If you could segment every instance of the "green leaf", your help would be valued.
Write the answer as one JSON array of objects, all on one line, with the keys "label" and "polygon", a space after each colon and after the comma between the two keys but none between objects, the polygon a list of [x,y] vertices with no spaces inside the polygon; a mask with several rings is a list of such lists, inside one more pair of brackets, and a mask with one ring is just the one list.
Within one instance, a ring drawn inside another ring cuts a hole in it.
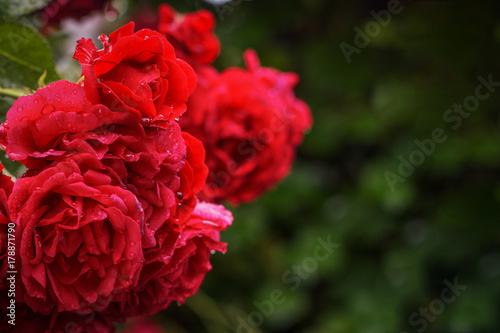
[{"label": "green leaf", "polygon": [[9,159],[6,153],[3,149],[0,149],[0,163],[4,166],[4,170],[11,176],[18,178],[25,172],[26,172],[26,167],[19,162],[17,161],[13,161]]},{"label": "green leaf", "polygon": [[38,86],[38,80],[47,70],[46,82],[49,83],[60,79],[59,75],[56,73],[55,66],[51,50],[48,44],[37,32],[26,26],[23,26],[16,23],[5,23],[0,25],[0,88],[17,88],[28,87],[35,90]]},{"label": "green leaf", "polygon": [[48,4],[49,0],[18,0],[14,1],[10,0],[0,0],[0,16],[5,17],[15,17],[27,14],[35,11],[44,7]]}]

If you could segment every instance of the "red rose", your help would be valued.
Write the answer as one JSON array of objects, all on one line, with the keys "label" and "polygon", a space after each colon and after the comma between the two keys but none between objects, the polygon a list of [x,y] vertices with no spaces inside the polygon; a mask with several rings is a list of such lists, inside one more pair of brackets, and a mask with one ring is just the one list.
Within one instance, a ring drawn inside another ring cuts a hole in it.
[{"label": "red rose", "polygon": [[196,77],[192,68],[185,62],[176,58],[174,48],[160,33],[148,29],[144,29],[134,33],[134,23],[131,22],[107,36],[101,34],[100,38],[104,47],[98,51],[91,39],[79,39],[74,56],[82,66],[82,72],[85,78],[84,85],[88,99],[94,104],[102,103],[114,111],[126,111],[135,113],[146,118],[145,122],[151,119],[173,119],[180,116],[187,109],[185,104],[196,85]]},{"label": "red rose", "polygon": [[200,10],[194,13],[188,13],[183,15],[176,13],[174,9],[166,4],[162,4],[159,8],[159,18],[158,31],[163,34],[174,47],[179,57],[187,61],[190,65],[201,64],[211,64],[219,54],[220,46],[218,39],[213,32],[215,25],[215,20],[213,14],[206,10]]},{"label": "red rose", "polygon": [[222,206],[203,202],[199,202],[182,230],[177,232],[168,223],[155,233],[160,245],[155,248],[145,252],[145,262],[137,285],[134,290],[127,293],[121,301],[112,303],[105,313],[116,320],[121,320],[125,317],[154,314],[165,308],[173,301],[183,303],[187,297],[191,296],[198,290],[205,275],[211,268],[209,260],[211,254],[216,251],[225,252],[226,244],[219,242],[219,232],[226,229],[232,222],[232,214]]},{"label": "red rose", "polygon": [[58,162],[35,175],[20,178],[16,182],[9,200],[9,209],[21,232],[20,251],[22,270],[22,279],[25,289],[24,300],[32,310],[47,314],[56,306],[58,311],[77,310],[83,313],[102,310],[115,297],[135,285],[143,262],[141,238],[144,223],[142,209],[135,195],[122,187],[114,172],[89,154],[79,154],[78,163],[72,160]]},{"label": "red rose", "polygon": [[246,51],[245,56],[248,70],[234,68],[228,69],[219,74],[210,67],[197,68],[199,83],[188,105],[189,110],[181,120],[181,127],[202,141],[207,151],[207,164],[210,171],[205,188],[202,192],[204,199],[218,201],[227,200],[235,204],[252,200],[283,178],[289,171],[294,159],[296,147],[301,143],[304,131],[310,128],[312,121],[310,110],[303,101],[295,97],[293,90],[298,81],[298,76],[293,73],[282,73],[274,69],[261,67],[254,51]]},{"label": "red rose", "polygon": [[7,114],[7,120],[0,128],[0,142],[5,148],[10,158],[21,162],[31,169],[43,168],[55,160],[79,153],[91,153],[99,159],[120,159],[133,163],[134,169],[141,169],[143,173],[158,169],[158,165],[166,161],[172,164],[180,163],[185,154],[184,144],[178,124],[173,121],[157,123],[153,126],[144,127],[137,114],[128,112],[114,112],[102,104],[93,105],[86,99],[84,88],[79,85],[65,81],[57,81],[42,89],[38,89],[35,94],[18,98]]}]

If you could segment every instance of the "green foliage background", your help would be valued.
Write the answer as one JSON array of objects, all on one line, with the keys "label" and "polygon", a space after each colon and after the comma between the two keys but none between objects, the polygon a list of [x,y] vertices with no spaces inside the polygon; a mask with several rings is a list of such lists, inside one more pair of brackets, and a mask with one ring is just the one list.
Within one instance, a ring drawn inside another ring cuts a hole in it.
[{"label": "green foliage background", "polygon": [[[375,20],[372,13],[387,9],[387,1],[278,0],[233,1],[225,12],[199,0],[168,1],[181,12],[205,8],[215,12],[222,51],[216,65],[219,69],[243,65],[241,54],[247,47],[255,48],[263,65],[299,73],[302,79],[295,92],[311,106],[315,123],[300,149],[291,175],[254,203],[229,208],[234,212],[234,224],[221,236],[228,244],[228,253],[213,255],[213,269],[207,276],[200,291],[179,308],[175,304],[154,318],[169,332],[306,332],[310,333],[461,332],[500,332],[500,224],[498,220],[500,202],[500,89],[494,92],[454,130],[442,117],[447,110],[475,93],[479,75],[500,83],[500,4],[493,1],[424,1],[402,2],[403,12],[391,16],[391,21],[347,62],[339,46],[343,42],[354,45],[355,26],[364,31],[366,23]],[[435,128],[441,128],[447,137],[404,182],[395,183],[393,192],[386,179],[386,172],[398,173],[400,155],[405,159],[418,148],[414,141],[428,139]],[[282,276],[314,254],[318,237],[341,245],[295,288]],[[439,314],[426,321],[427,327],[409,321],[410,315],[437,302],[448,280],[468,287]],[[276,289],[282,291],[286,300],[276,306],[259,327],[241,325]],[[129,2],[129,11],[116,25],[149,6],[154,9],[161,1]]]}]

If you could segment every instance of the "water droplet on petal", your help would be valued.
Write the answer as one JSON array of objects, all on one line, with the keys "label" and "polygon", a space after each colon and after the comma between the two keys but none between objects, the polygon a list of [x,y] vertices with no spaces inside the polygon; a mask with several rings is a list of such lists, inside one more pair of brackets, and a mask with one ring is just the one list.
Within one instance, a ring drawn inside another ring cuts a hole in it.
[{"label": "water droplet on petal", "polygon": [[41,111],[42,114],[46,114],[54,112],[55,108],[54,106],[50,104],[46,104],[46,106],[45,104]]},{"label": "water droplet on petal", "polygon": [[183,193],[179,191],[179,192],[176,193],[176,196],[178,200],[182,200],[183,198]]}]

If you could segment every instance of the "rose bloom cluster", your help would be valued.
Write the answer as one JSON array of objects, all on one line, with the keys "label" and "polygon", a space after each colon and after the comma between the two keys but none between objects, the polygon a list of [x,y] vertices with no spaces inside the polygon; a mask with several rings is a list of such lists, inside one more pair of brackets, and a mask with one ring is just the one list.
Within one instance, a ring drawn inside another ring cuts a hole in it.
[{"label": "rose bloom cluster", "polygon": [[[186,102],[196,86],[196,76],[190,65],[177,58],[173,47],[160,33],[150,30],[135,31],[132,22],[107,36],[100,36],[104,48],[98,50],[90,40],[79,40],[74,56],[82,66],[83,80],[78,84],[65,81],[57,81],[31,95],[19,97],[7,114],[7,121],[0,127],[0,142],[10,158],[25,165],[28,171],[13,184],[5,175],[1,180],[0,203],[1,227],[15,222],[16,266],[16,326],[6,325],[2,331],[66,332],[70,327],[73,332],[107,332],[115,330],[112,321],[123,321],[129,317],[154,314],[165,308],[173,301],[182,303],[197,291],[205,275],[211,268],[209,259],[212,253],[225,251],[225,244],[220,242],[218,234],[232,222],[232,214],[220,205],[199,201],[197,195],[204,186],[208,171],[203,144],[180,127],[178,119],[186,110]],[[7,298],[7,238],[2,235],[0,264],[2,304],[9,302]]]},{"label": "rose bloom cluster", "polygon": [[8,242],[6,229],[9,224],[15,223],[15,281],[16,325],[0,326],[5,332],[114,332],[114,322],[122,322],[131,317],[152,315],[164,309],[173,301],[181,304],[198,290],[207,272],[211,269],[210,256],[217,251],[225,252],[227,244],[220,242],[220,233],[232,223],[232,214],[218,203],[225,200],[235,204],[252,201],[287,175],[295,157],[295,151],[312,123],[310,109],[293,92],[299,76],[260,66],[256,53],[250,49],[243,54],[247,69],[231,68],[219,72],[212,65],[219,52],[220,44],[213,32],[215,21],[211,13],[204,10],[181,16],[166,4],[159,8],[159,24],[156,30],[144,29],[136,31],[132,22],[108,35],[101,35],[102,48],[98,49],[90,39],[79,39],[74,56],[83,69],[80,82],[56,81],[30,95],[19,97],[7,114],[7,119],[0,127],[0,143],[10,158],[25,165],[27,172],[13,183],[7,175],[0,177],[0,285],[2,312],[8,305]]}]

